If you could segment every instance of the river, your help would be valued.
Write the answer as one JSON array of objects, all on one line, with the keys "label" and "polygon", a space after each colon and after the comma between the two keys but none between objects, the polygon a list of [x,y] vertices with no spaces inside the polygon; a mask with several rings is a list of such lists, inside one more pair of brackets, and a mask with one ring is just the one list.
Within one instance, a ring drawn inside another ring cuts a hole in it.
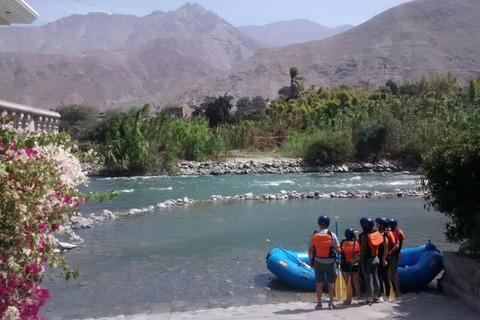
[{"label": "river", "polygon": [[[199,308],[222,307],[299,300],[299,291],[278,281],[266,268],[265,257],[272,246],[266,241],[267,237],[288,250],[307,250],[309,241],[319,215],[339,216],[340,239],[347,227],[359,228],[358,220],[365,215],[374,218],[378,216],[396,217],[407,236],[404,247],[419,245],[431,240],[442,250],[451,250],[457,247],[444,241],[443,231],[447,219],[443,214],[424,210],[425,201],[420,198],[371,198],[367,199],[309,199],[258,201],[230,201],[204,202],[120,217],[77,232],[86,241],[77,248],[64,254],[70,266],[81,269],[82,274],[78,279],[66,281],[61,279],[45,280],[42,285],[50,290],[51,296],[39,314],[48,319],[65,319],[112,316],[123,314],[194,310]],[[120,192],[119,198],[107,203],[86,205],[82,210],[84,215],[104,209],[119,211],[147,207],[161,201],[186,197],[197,200],[210,199],[211,195],[231,196],[251,192],[255,194],[277,193],[281,190],[304,192],[312,191],[331,192],[351,189],[387,191],[418,188],[418,176],[406,173],[362,173],[259,175],[102,178],[93,179],[82,191],[108,191],[114,189]],[[47,267],[47,273],[56,276],[58,272]],[[333,222],[330,229],[336,231]]]}]

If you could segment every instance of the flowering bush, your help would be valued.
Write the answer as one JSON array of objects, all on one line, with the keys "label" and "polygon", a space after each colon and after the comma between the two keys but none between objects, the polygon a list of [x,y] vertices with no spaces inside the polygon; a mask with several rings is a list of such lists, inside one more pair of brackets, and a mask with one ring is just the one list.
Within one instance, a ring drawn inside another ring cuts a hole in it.
[{"label": "flowering bush", "polygon": [[80,272],[67,266],[64,260],[60,260],[53,252],[53,233],[73,215],[79,215],[79,205],[93,199],[98,201],[115,196],[115,192],[101,195],[90,193],[86,195],[79,193],[75,186],[87,182],[86,176],[82,173],[79,162],[71,153],[68,136],[64,134],[21,132],[3,127],[9,120],[3,115],[0,119],[0,319],[38,319],[39,308],[44,305],[50,295],[47,289],[41,289],[38,284],[42,280],[43,263],[49,263],[52,268],[61,265],[62,275],[67,279],[77,277]]}]

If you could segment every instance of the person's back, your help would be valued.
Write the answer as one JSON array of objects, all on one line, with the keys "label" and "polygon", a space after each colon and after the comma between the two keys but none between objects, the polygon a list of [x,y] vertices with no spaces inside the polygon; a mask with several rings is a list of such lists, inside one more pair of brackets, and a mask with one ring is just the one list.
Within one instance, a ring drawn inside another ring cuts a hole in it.
[{"label": "person's back", "polygon": [[314,308],[318,310],[322,308],[322,303],[321,298],[324,279],[327,278],[328,284],[328,290],[330,299],[329,304],[330,309],[335,307],[333,303],[334,287],[336,277],[335,262],[336,252],[340,253],[340,245],[338,239],[335,234],[328,231],[330,220],[328,216],[323,215],[318,218],[318,224],[320,228],[320,231],[314,233],[311,239],[308,252],[310,265],[313,265],[315,271],[316,281],[316,289],[318,305]]},{"label": "person's back", "polygon": [[378,217],[375,221],[377,230],[382,234],[384,242],[379,247],[378,253],[379,265],[377,270],[379,279],[380,287],[379,296],[378,298],[381,303],[390,295],[390,282],[388,276],[388,270],[387,259],[388,247],[389,239],[388,241],[387,219],[383,217]]},{"label": "person's back", "polygon": [[394,283],[395,291],[395,295],[397,298],[401,297],[399,277],[398,276],[398,268],[401,257],[401,250],[405,237],[402,231],[397,228],[397,223],[396,219],[389,219],[388,226],[391,230],[388,235],[388,252],[387,256],[388,268],[388,275],[390,282]]},{"label": "person's back", "polygon": [[367,285],[367,297],[365,303],[371,305],[372,302],[378,301],[377,297],[380,289],[377,272],[379,261],[377,256],[379,245],[383,243],[383,236],[375,229],[373,220],[369,218],[363,218],[359,221],[363,231],[360,237],[360,244],[361,248],[358,259],[361,259],[361,266]]},{"label": "person's back", "polygon": [[355,231],[351,228],[345,229],[345,239],[343,239],[340,245],[342,253],[341,254],[341,269],[343,273],[347,285],[350,281],[350,277],[352,275],[354,287],[358,297],[360,293],[359,272],[360,267],[358,262],[353,262],[353,261],[360,251],[360,243],[356,240],[355,235]]}]

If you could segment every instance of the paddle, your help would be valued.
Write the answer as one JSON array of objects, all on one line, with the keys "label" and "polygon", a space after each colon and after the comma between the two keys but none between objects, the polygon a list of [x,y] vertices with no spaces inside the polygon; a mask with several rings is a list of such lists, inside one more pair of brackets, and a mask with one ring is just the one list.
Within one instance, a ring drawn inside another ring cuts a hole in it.
[{"label": "paddle", "polygon": [[352,269],[353,271],[353,262],[355,251],[356,237],[356,233],[357,235],[358,231],[354,231],[354,236],[353,241],[354,241],[352,254],[350,268],[349,276],[349,280],[347,286],[347,299],[344,300],[343,304],[346,305],[350,305],[352,301],[352,297],[353,295],[352,290],[353,274]]},{"label": "paddle", "polygon": [[[338,263],[338,271],[335,284],[335,296],[338,301],[345,300],[347,297],[347,290],[345,281],[340,268],[340,263],[339,259],[337,259]],[[338,221],[339,217],[335,216],[334,218],[336,223],[336,229],[337,239],[338,237]]]},{"label": "paddle", "polygon": [[293,255],[281,247],[270,240],[268,239],[265,240],[270,243],[284,252],[298,261],[298,263],[304,267],[309,268],[307,269],[312,269],[309,265],[301,260],[297,257]]}]

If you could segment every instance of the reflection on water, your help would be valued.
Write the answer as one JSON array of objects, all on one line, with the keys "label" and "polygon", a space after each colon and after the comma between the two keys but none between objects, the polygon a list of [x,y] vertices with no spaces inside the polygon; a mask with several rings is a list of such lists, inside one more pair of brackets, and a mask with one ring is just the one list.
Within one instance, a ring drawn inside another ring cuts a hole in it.
[{"label": "reflection on water", "polygon": [[[49,288],[52,296],[40,313],[48,319],[62,319],[110,316],[126,314],[182,310],[298,300],[298,291],[274,279],[266,268],[265,257],[272,246],[266,242],[268,238],[290,250],[307,250],[310,235],[315,228],[318,215],[340,216],[339,227],[340,235],[348,227],[358,228],[358,220],[363,216],[375,217],[379,216],[396,217],[407,236],[405,247],[423,244],[430,239],[443,250],[455,249],[443,240],[443,230],[446,220],[443,215],[423,210],[423,199],[342,199],[300,200],[295,201],[204,203],[124,217],[98,225],[89,230],[82,230],[78,233],[85,239],[85,243],[65,255],[69,265],[82,270],[82,275],[77,280],[44,282],[44,286]],[[244,192],[254,190],[256,181],[290,180],[294,182],[297,191],[303,191],[300,186],[332,176],[303,176],[307,182],[292,174],[286,180],[284,176],[252,177],[246,180],[235,180],[225,176],[223,182],[206,176],[202,190],[188,178],[170,179],[164,184],[172,187],[172,192],[182,185],[179,180],[192,184],[191,189],[199,193],[226,194],[240,185],[250,183]],[[123,189],[152,190],[152,184],[145,185],[146,181],[160,183],[153,178],[133,180],[137,184],[125,185]],[[353,182],[382,180],[385,186],[399,177],[391,175],[392,179],[373,178],[374,175],[365,175]],[[126,183],[132,180],[104,180]],[[182,196],[192,197],[187,191],[182,191]],[[349,181],[354,175],[341,177]],[[220,189],[214,187],[218,182]],[[330,229],[335,231],[335,225]]]}]

